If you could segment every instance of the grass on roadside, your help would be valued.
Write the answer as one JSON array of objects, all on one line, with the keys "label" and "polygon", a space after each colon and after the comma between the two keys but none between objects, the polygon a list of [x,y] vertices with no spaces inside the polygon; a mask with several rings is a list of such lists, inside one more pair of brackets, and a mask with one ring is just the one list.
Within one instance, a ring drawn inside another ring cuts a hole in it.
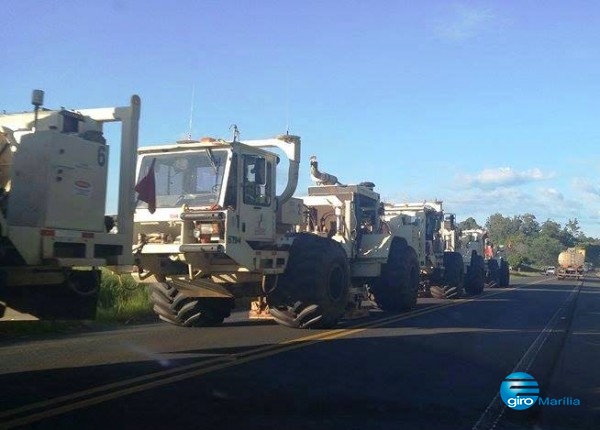
[{"label": "grass on roadside", "polygon": [[155,314],[152,309],[152,305],[148,289],[142,284],[138,285],[130,275],[117,275],[107,270],[103,269],[101,286],[99,294],[97,313],[97,320],[106,322],[110,321],[127,322],[133,320],[146,320],[153,319]]},{"label": "grass on roadside", "polygon": [[[156,320],[153,310],[148,289],[142,284],[138,286],[130,275],[118,276],[107,270],[102,269],[102,280],[98,300],[96,321],[103,323],[124,323]],[[76,332],[82,330],[89,330],[96,323],[88,321],[66,320],[30,320],[20,321],[0,321],[0,340],[25,337],[35,335],[45,335]]]}]

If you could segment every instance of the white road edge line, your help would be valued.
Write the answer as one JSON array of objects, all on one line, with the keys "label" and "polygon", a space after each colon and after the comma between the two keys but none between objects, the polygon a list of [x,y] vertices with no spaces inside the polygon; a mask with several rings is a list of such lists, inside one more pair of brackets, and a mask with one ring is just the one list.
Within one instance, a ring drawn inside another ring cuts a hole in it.
[{"label": "white road edge line", "polygon": [[[510,373],[519,372],[527,372],[530,368],[542,347],[553,330],[557,322],[570,303],[574,300],[580,287],[580,285],[573,288],[569,295],[561,305],[518,362]],[[506,409],[506,405],[502,402],[499,391],[489,404],[479,419],[472,428],[472,430],[486,430],[494,428],[502,417]]]}]

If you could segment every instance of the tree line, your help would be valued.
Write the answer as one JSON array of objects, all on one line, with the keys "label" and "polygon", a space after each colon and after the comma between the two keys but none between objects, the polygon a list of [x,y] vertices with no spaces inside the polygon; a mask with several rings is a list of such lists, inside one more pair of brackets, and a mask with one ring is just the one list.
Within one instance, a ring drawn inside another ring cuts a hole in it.
[{"label": "tree line", "polygon": [[484,228],[488,231],[489,239],[496,247],[504,246],[507,251],[509,264],[513,267],[535,267],[539,268],[551,265],[557,265],[558,254],[567,248],[576,247],[586,247],[586,261],[592,262],[596,266],[600,266],[600,239],[587,237],[582,230],[577,219],[569,220],[564,226],[550,219],[540,223],[533,214],[528,213],[507,218],[498,212],[488,217],[484,227],[480,226],[472,216],[457,224],[460,229],[467,229]]}]

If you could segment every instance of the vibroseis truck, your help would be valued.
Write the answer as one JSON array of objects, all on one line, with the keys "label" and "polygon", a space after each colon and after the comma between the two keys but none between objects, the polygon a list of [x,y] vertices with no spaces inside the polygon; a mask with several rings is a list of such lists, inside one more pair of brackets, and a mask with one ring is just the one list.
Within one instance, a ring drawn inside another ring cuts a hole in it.
[{"label": "vibroseis truck", "polygon": [[[36,89],[33,94],[34,112],[0,115],[0,318],[8,307],[43,319],[83,318],[88,319],[95,317],[101,266],[132,266],[131,248],[133,223],[135,171],[140,105],[140,97],[132,96],[130,106],[79,110],[42,110],[43,92]],[[119,202],[117,220],[120,228],[118,233],[110,232],[115,220],[105,215],[109,147],[103,135],[103,125],[109,122],[122,122],[120,155]]]},{"label": "vibroseis truck", "polygon": [[389,226],[393,229],[399,231],[416,250],[419,257],[421,278],[420,285],[420,290],[423,295],[439,298],[457,298],[462,295],[463,290],[470,294],[478,294],[482,292],[484,287],[484,260],[481,254],[471,252],[462,248],[459,238],[459,231],[454,214],[444,213],[441,201],[436,200],[431,202],[386,204],[384,218]]},{"label": "vibroseis truck", "polygon": [[[311,159],[311,172],[321,185],[309,188],[309,195],[304,199],[292,197],[296,189],[300,160],[300,137],[285,134],[272,139],[240,141],[236,131],[232,141],[208,139],[182,141],[175,144],[140,148],[138,166],[140,200],[135,215],[135,275],[142,282],[150,284],[155,311],[164,321],[183,326],[201,326],[219,324],[230,314],[236,298],[253,296],[255,313],[268,312],[280,324],[298,328],[331,327],[347,311],[360,306],[362,300],[372,295],[381,308],[392,311],[408,310],[416,304],[419,275],[417,254],[404,239],[392,231],[383,231],[380,219],[380,200],[371,183],[341,186],[335,177],[319,171],[316,159]],[[287,185],[278,196],[275,189],[279,157],[268,148],[279,148],[288,159]]]}]

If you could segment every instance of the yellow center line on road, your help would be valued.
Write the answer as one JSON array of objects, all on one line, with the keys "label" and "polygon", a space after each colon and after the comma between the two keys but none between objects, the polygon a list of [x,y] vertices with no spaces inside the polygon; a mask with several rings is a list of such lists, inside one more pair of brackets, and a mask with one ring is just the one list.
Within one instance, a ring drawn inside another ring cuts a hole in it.
[{"label": "yellow center line on road", "polygon": [[[404,314],[381,319],[368,323],[345,329],[332,330],[327,334],[321,337],[319,340],[331,340],[362,332],[374,328],[378,328],[389,324],[398,322],[419,316],[439,311],[445,309],[473,302],[474,301],[499,295],[510,291],[514,291],[516,288],[511,289],[506,289],[479,296],[466,299],[460,299],[454,300],[450,303],[431,306],[422,310],[414,311],[408,314]],[[299,340],[291,340],[290,342],[295,342]]]},{"label": "yellow center line on road", "polygon": [[[298,343],[304,344],[312,340],[317,341],[327,338],[333,333],[344,332],[349,329],[334,329],[281,342],[273,345],[268,345],[252,349],[245,352],[217,357],[197,363],[179,366],[175,368],[156,372],[96,387],[28,405],[5,411],[0,411],[0,419],[30,411],[36,409],[40,409],[103,392],[124,387],[130,385],[164,377],[175,374],[206,367],[228,361],[240,362],[239,360],[249,356],[256,356],[264,352],[281,349],[281,347],[289,344]],[[384,323],[393,320],[398,316],[390,316],[376,321]],[[407,318],[418,315],[422,311],[413,311],[403,315]],[[448,305],[444,304],[438,306],[428,307],[437,309]]]},{"label": "yellow center line on road", "polygon": [[[454,300],[450,303],[429,306],[424,309],[417,310],[400,315],[387,317],[341,329],[335,329],[253,349],[242,353],[220,357],[197,363],[186,365],[171,369],[96,387],[90,389],[0,412],[0,418],[6,418],[68,402],[70,403],[0,423],[1,427],[7,429],[32,423],[41,420],[129,395],[227,368],[239,365],[285,352],[309,346],[323,341],[339,339],[371,329],[449,308],[473,302],[477,300],[491,297],[518,289],[519,287],[497,291],[471,298]],[[544,279],[526,284],[529,285],[542,282]],[[103,394],[98,394],[110,390],[116,390]],[[100,395],[90,398],[85,398],[96,394]]]}]

